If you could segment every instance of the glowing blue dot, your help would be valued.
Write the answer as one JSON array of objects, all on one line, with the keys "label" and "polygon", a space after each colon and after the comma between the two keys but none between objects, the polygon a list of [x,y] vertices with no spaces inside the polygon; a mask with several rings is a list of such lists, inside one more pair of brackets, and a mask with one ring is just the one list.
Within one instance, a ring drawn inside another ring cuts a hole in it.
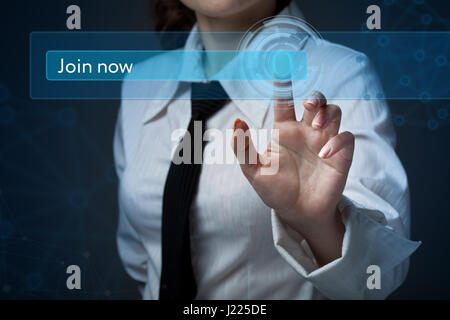
[{"label": "glowing blue dot", "polygon": [[403,126],[405,124],[405,120],[404,116],[400,115],[394,115],[393,120],[394,120],[394,124],[399,127]]},{"label": "glowing blue dot", "polygon": [[3,238],[7,238],[11,236],[12,235],[14,231],[14,227],[12,223],[6,220],[1,220],[0,223],[0,237]]},{"label": "glowing blue dot", "polygon": [[402,75],[400,79],[400,83],[401,85],[406,87],[410,85],[411,81],[411,78],[409,76],[405,75]]},{"label": "glowing blue dot", "polygon": [[427,121],[427,126],[431,131],[436,130],[439,126],[439,125],[438,121],[434,120],[435,119],[431,119]]},{"label": "glowing blue dot", "polygon": [[444,120],[448,118],[448,109],[446,108],[439,108],[437,111],[437,115],[439,119]]},{"label": "glowing blue dot", "polygon": [[431,99],[431,97],[429,93],[427,92],[422,92],[420,95],[420,100],[425,103],[430,101]]},{"label": "glowing blue dot", "polygon": [[86,193],[80,190],[71,191],[68,197],[68,201],[71,206],[77,209],[85,208],[86,207],[88,202],[88,198]]},{"label": "glowing blue dot", "polygon": [[385,47],[389,45],[390,41],[390,39],[385,35],[383,35],[378,37],[377,41],[380,47]]},{"label": "glowing blue dot", "polygon": [[440,67],[444,66],[446,65],[448,61],[446,57],[442,55],[440,55],[435,58],[435,63]]},{"label": "glowing blue dot", "polygon": [[34,290],[38,289],[43,286],[44,280],[42,274],[38,272],[33,272],[28,274],[27,274],[25,278],[26,286],[29,289]]},{"label": "glowing blue dot", "polygon": [[421,62],[425,60],[425,56],[426,56],[425,52],[422,50],[418,50],[414,53],[414,57],[417,61]]},{"label": "glowing blue dot", "polygon": [[0,125],[8,125],[14,122],[16,115],[15,109],[10,106],[4,106],[0,107]]},{"label": "glowing blue dot", "polygon": [[76,123],[77,119],[77,114],[75,110],[72,108],[69,107],[59,110],[57,117],[59,122],[62,126],[67,126],[65,127],[72,126]]},{"label": "glowing blue dot", "polygon": [[431,15],[429,14],[424,14],[421,16],[421,20],[422,24],[427,25],[431,24],[432,20],[433,20]]},{"label": "glowing blue dot", "polygon": [[291,76],[292,64],[292,58],[291,56],[288,52],[278,51],[276,52],[275,52],[272,58],[272,69],[277,79],[284,80],[289,79]]}]

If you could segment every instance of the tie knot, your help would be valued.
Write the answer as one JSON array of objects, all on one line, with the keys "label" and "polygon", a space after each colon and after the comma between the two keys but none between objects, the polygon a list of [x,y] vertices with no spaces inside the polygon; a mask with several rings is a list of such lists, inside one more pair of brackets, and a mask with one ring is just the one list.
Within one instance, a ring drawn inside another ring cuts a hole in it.
[{"label": "tie knot", "polygon": [[192,83],[191,99],[192,103],[192,118],[196,120],[206,120],[225,105],[229,101],[229,97],[221,85],[218,81],[212,81],[208,83]]}]

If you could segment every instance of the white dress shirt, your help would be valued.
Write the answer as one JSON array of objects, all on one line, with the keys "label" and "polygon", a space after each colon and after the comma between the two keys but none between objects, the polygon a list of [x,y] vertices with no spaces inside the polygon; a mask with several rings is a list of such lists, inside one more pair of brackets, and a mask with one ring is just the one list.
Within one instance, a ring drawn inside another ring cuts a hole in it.
[{"label": "white dress shirt", "polygon": [[[203,164],[197,195],[193,202],[190,217],[192,262],[198,289],[197,299],[376,299],[385,298],[402,283],[407,274],[409,257],[421,243],[409,240],[410,215],[408,183],[405,172],[394,150],[395,136],[388,107],[383,100],[329,101],[342,108],[341,131],[351,131],[356,137],[354,157],[339,209],[346,228],[340,258],[322,267],[318,266],[306,241],[297,233],[281,222],[274,211],[263,203],[244,176],[238,164]],[[117,239],[120,256],[128,273],[143,285],[140,289],[144,299],[158,299],[161,269],[161,220],[164,185],[171,161],[171,155],[176,142],[171,140],[172,131],[181,128],[186,128],[190,119],[190,85],[173,82],[145,82],[125,81],[123,85],[123,97],[130,97],[135,92],[170,92],[172,99],[162,100],[123,100],[118,118],[114,146],[116,166],[120,182],[119,191],[120,215]],[[308,58],[322,60],[326,66],[324,77],[329,81],[321,90],[326,96],[341,93],[351,87],[352,92],[370,93],[374,95],[382,90],[377,78],[367,61],[356,63],[354,58],[362,54],[341,46],[327,43],[327,51],[308,51]],[[244,119],[252,128],[272,128],[273,112],[269,104],[263,101],[233,100],[208,120],[207,126],[224,132],[232,127],[236,118]],[[367,267],[375,264],[381,269],[381,289],[367,289]],[[202,49],[201,40],[197,33],[192,33],[185,45],[185,50]],[[294,2],[281,13],[296,16],[301,14]],[[231,98],[236,89],[229,81],[220,82]],[[295,100],[296,116],[301,119],[303,111],[302,100]],[[262,153],[268,141],[257,141],[257,149]],[[232,152],[228,140],[223,147]],[[336,66],[337,59],[348,61]],[[134,68],[146,67],[144,62]]]}]

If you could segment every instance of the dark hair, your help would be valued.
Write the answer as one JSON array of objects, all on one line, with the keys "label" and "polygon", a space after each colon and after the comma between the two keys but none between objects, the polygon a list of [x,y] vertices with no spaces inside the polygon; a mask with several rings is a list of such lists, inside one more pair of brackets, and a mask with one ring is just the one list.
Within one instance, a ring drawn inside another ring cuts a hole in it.
[{"label": "dark hair", "polygon": [[188,31],[192,28],[195,23],[196,19],[194,11],[185,6],[180,0],[157,0],[155,6],[155,18],[156,16],[155,29],[157,31]]},{"label": "dark hair", "polygon": [[[180,0],[156,0],[155,7],[155,15],[156,19],[155,28],[156,31],[190,31],[196,21],[196,19],[194,11],[185,6]],[[290,0],[277,0],[277,13],[289,4]]]}]

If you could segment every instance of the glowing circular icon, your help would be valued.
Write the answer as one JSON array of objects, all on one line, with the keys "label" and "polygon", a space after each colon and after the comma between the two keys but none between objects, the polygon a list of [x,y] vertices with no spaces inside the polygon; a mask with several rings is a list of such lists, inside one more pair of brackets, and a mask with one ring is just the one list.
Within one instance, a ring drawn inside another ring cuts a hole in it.
[{"label": "glowing circular icon", "polygon": [[[268,99],[278,98],[290,104],[293,95],[297,98],[305,97],[311,93],[319,80],[322,69],[320,64],[311,64],[307,54],[308,50],[322,44],[322,37],[314,28],[305,21],[296,17],[286,16],[277,16],[263,19],[252,26],[244,35],[239,44],[238,49],[244,57],[241,69],[245,79],[255,79],[241,82],[242,89],[252,93],[251,95]],[[246,52],[252,52],[248,59],[244,58]],[[254,52],[258,53],[256,60]]]},{"label": "glowing circular icon", "polygon": [[272,55],[271,59],[272,63],[272,70],[277,79],[283,80],[290,79],[292,72],[293,66],[292,57],[290,53],[285,51],[277,51]]}]

